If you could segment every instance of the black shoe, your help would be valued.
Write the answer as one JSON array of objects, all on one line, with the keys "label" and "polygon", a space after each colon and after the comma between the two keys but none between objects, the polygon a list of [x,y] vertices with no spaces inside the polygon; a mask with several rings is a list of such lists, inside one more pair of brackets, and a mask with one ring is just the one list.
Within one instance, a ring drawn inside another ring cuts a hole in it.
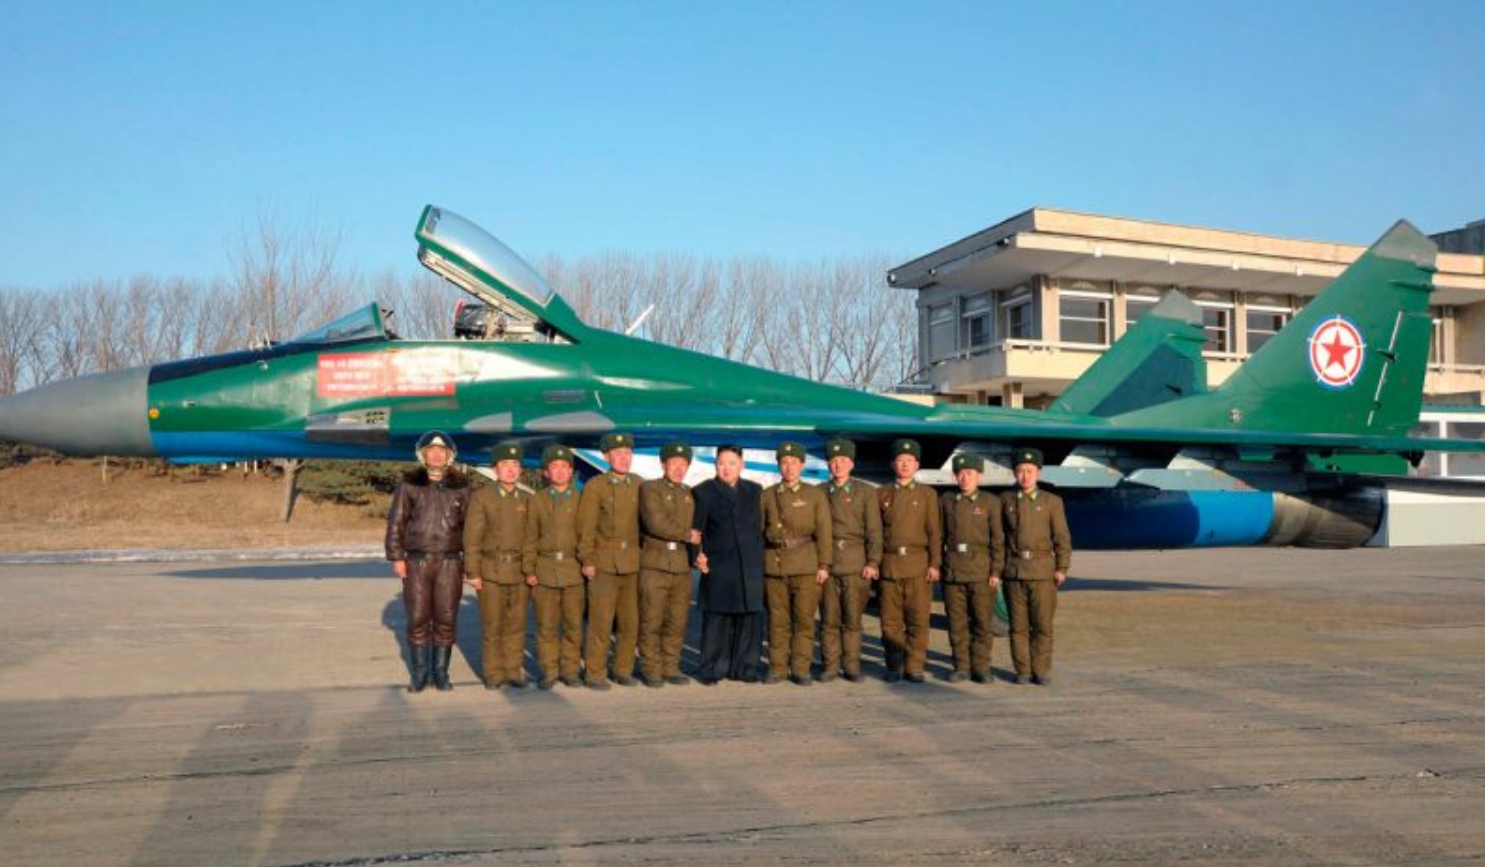
[{"label": "black shoe", "polygon": [[1032,683],[1032,676],[1028,674],[1017,674],[1015,682],[1019,685],[1027,685]]},{"label": "black shoe", "polygon": [[588,680],[586,683],[587,688],[597,691],[607,691],[611,689],[611,683],[607,680]]},{"label": "black shoe", "polygon": [[761,682],[767,685],[771,685],[776,684],[782,681],[782,677],[772,672],[770,672],[764,676]]},{"label": "black shoe", "polygon": [[542,678],[537,684],[537,689],[544,691],[548,691],[554,688],[556,681],[548,678]]},{"label": "black shoe", "polygon": [[657,677],[645,677],[644,682],[647,687],[656,688],[660,688],[664,686],[666,682],[663,678]]},{"label": "black shoe", "polygon": [[959,683],[969,678],[969,674],[962,671],[956,670],[949,673],[945,678],[946,681],[950,683]]},{"label": "black shoe", "polygon": [[988,671],[983,672],[975,672],[971,674],[971,680],[976,683],[981,684],[994,684],[994,679],[993,674]]},{"label": "black shoe", "polygon": [[437,691],[451,691],[453,688],[449,678],[448,671],[452,648],[448,646],[436,646],[433,649],[432,679]]},{"label": "black shoe", "polygon": [[1032,679],[1036,685],[1051,687],[1053,683],[1053,677],[1049,672],[1048,674],[1038,675],[1034,675]]},{"label": "black shoe", "polygon": [[638,681],[634,677],[625,675],[627,676],[615,676],[612,681],[624,687],[634,687],[638,685]]},{"label": "black shoe", "polygon": [[808,675],[791,675],[789,678],[790,681],[799,686],[810,686],[813,682]]},{"label": "black shoe", "polygon": [[842,677],[847,681],[853,683],[859,683],[862,679],[862,674],[855,672],[843,672]]},{"label": "black shoe", "polygon": [[503,689],[506,685],[504,681],[488,679],[484,681],[484,688],[489,691],[494,691]]},{"label": "black shoe", "polygon": [[411,646],[411,666],[410,681],[406,691],[413,693],[421,692],[429,683],[431,664],[431,655],[432,649],[430,645]]},{"label": "black shoe", "polygon": [[523,678],[520,679],[513,679],[508,681],[507,684],[510,688],[518,690],[525,690],[529,685],[528,681]]},{"label": "black shoe", "polygon": [[908,682],[918,684],[925,683],[925,676],[921,673],[909,673],[904,675],[904,679]]},{"label": "black shoe", "polygon": [[822,683],[830,683],[837,679],[837,675],[834,673],[830,673],[822,672],[817,679]]},{"label": "black shoe", "polygon": [[708,687],[715,686],[718,682],[717,678],[703,677],[697,677],[696,681],[703,686]]},{"label": "black shoe", "polygon": [[560,682],[563,686],[571,688],[581,687],[583,684],[579,678],[575,677],[560,677]]},{"label": "black shoe", "polygon": [[898,683],[902,678],[901,672],[888,670],[884,676],[884,681],[888,683]]},{"label": "black shoe", "polygon": [[680,674],[669,676],[664,679],[666,683],[677,686],[688,685],[692,679],[690,677]]}]

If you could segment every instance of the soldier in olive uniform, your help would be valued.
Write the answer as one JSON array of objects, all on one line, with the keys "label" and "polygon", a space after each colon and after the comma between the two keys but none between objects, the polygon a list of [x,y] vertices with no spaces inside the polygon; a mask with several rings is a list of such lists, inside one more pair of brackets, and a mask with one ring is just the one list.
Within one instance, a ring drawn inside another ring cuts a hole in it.
[{"label": "soldier in olive uniform", "polygon": [[921,447],[915,440],[899,439],[892,443],[894,484],[878,490],[884,537],[884,549],[879,588],[882,638],[885,647],[886,681],[895,683],[905,677],[909,682],[923,683],[928,645],[933,584],[940,580],[939,568],[942,551],[941,518],[937,496],[931,488],[913,481],[921,458]]},{"label": "soldier in olive uniform", "polygon": [[695,503],[691,490],[684,482],[692,457],[691,448],[684,443],[669,443],[660,450],[664,476],[660,479],[645,482],[639,490],[639,506],[643,536],[640,585],[642,608],[640,634],[642,662],[645,683],[652,687],[687,684],[690,679],[681,673],[680,664],[691,600],[691,581],[689,544],[699,541],[699,532],[692,529]]},{"label": "soldier in olive uniform", "polygon": [[962,454],[954,456],[953,467],[960,490],[942,494],[942,519],[946,550],[943,591],[948,620],[954,669],[947,679],[955,683],[971,676],[978,683],[993,683],[991,672],[991,617],[1004,566],[1005,550],[1001,503],[997,496],[979,489],[984,463],[979,455]]},{"label": "soldier in olive uniform", "polygon": [[582,492],[578,518],[578,555],[587,584],[588,628],[585,649],[587,687],[599,690],[609,689],[608,666],[610,636],[613,640],[613,679],[626,687],[635,684],[633,673],[639,630],[640,541],[639,536],[639,480],[631,475],[633,437],[627,433],[609,433],[599,442],[611,469],[587,483]]},{"label": "soldier in olive uniform", "polygon": [[1012,658],[1018,682],[1050,685],[1052,680],[1053,626],[1058,588],[1065,582],[1071,559],[1072,543],[1062,499],[1037,487],[1043,459],[1039,450],[1028,448],[1017,450],[1015,469],[1018,490],[1002,494],[1007,552],[1004,574],[1010,626]]},{"label": "soldier in olive uniform", "polygon": [[531,495],[517,485],[521,475],[522,446],[518,443],[502,443],[491,451],[498,484],[482,487],[471,497],[463,537],[465,578],[478,594],[482,625],[482,670],[486,688],[494,690],[507,685],[523,689],[527,684],[523,668],[529,590],[522,569],[522,547]]},{"label": "soldier in olive uniform", "polygon": [[528,513],[522,551],[522,563],[527,585],[533,588],[537,627],[537,659],[541,674],[539,689],[551,689],[559,677],[565,686],[579,686],[584,589],[583,579],[577,557],[577,521],[580,496],[572,489],[573,457],[571,450],[562,445],[552,445],[543,450],[542,459],[550,485],[533,496]]},{"label": "soldier in olive uniform", "polygon": [[829,501],[821,489],[800,482],[806,453],[801,444],[786,441],[777,447],[776,455],[782,480],[762,493],[762,514],[765,549],[766,596],[769,610],[769,671],[764,683],[776,683],[786,675],[796,684],[807,687],[811,682],[810,670],[813,652],[816,613],[820,603],[821,588],[829,579],[833,557],[832,522]]},{"label": "soldier in olive uniform", "polygon": [[830,580],[822,587],[821,632],[822,682],[831,682],[840,674],[853,683],[861,679],[862,621],[870,583],[878,578],[882,552],[882,524],[875,488],[851,479],[857,449],[852,441],[836,438],[826,444],[826,450],[831,480],[821,486],[830,504],[834,547]]}]

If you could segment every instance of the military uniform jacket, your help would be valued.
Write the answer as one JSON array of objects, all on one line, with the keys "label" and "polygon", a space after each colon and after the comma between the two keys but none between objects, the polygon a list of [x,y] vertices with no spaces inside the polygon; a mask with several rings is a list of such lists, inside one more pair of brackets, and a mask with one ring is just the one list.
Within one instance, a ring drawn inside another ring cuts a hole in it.
[{"label": "military uniform jacket", "polygon": [[834,575],[859,577],[866,566],[878,568],[881,562],[883,543],[882,519],[875,488],[855,480],[850,480],[841,486],[832,480],[821,485],[830,505],[834,551],[831,570]]},{"label": "military uniform jacket", "polygon": [[914,482],[907,485],[893,484],[877,491],[882,520],[884,537],[882,575],[886,578],[917,578],[926,576],[928,568],[937,568],[940,564],[942,541],[940,508],[936,493],[931,487]]},{"label": "military uniform jacket", "polygon": [[818,487],[801,483],[791,487],[780,481],[764,491],[762,502],[763,529],[766,543],[765,574],[771,576],[811,575],[821,568],[829,569],[833,559],[832,520],[828,498]]},{"label": "military uniform jacket", "polygon": [[593,566],[602,574],[633,574],[640,569],[639,492],[641,481],[632,475],[619,476],[610,470],[591,480],[583,489],[578,512],[578,558],[583,566]]},{"label": "military uniform jacket", "polygon": [[1001,500],[995,495],[982,490],[970,495],[955,491],[942,494],[942,514],[945,543],[945,581],[960,583],[982,582],[992,575],[999,577],[1004,570],[1005,542]]},{"label": "military uniform jacket", "polygon": [[708,557],[710,573],[702,576],[698,591],[698,603],[704,611],[728,614],[761,613],[764,601],[764,543],[761,531],[761,485],[746,479],[740,479],[733,488],[715,478],[697,485],[693,492],[696,504],[693,526],[703,534],[701,549]]},{"label": "military uniform jacket", "polygon": [[1004,578],[1020,580],[1052,580],[1056,571],[1066,572],[1070,567],[1072,542],[1061,497],[1038,488],[1033,498],[1019,491],[1008,492],[1001,495],[1006,531],[1006,563]]},{"label": "military uniform jacket", "polygon": [[689,572],[690,556],[687,544],[693,523],[695,504],[690,487],[684,484],[675,485],[663,478],[643,483],[639,489],[639,511],[643,538],[641,563],[644,568],[679,574]]},{"label": "military uniform jacket", "polygon": [[571,488],[564,492],[558,492],[554,486],[534,494],[528,512],[522,551],[522,570],[525,575],[536,575],[541,586],[559,588],[581,584],[583,580],[577,555],[577,517],[579,506],[579,494]]},{"label": "military uniform jacket", "polygon": [[469,505],[464,528],[463,542],[466,573],[499,584],[523,584],[525,574],[522,570],[522,545],[532,496],[526,491],[514,486],[509,492],[499,483],[484,486],[475,492]]}]

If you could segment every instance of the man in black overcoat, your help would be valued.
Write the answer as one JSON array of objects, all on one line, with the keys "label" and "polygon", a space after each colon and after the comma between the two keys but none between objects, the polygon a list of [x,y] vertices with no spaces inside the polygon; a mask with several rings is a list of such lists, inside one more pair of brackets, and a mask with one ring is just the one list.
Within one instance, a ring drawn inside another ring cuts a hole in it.
[{"label": "man in black overcoat", "polygon": [[716,455],[716,477],[693,488],[695,501],[694,526],[700,533],[700,545],[695,560],[701,575],[697,602],[702,612],[701,662],[696,674],[701,683],[711,685],[724,678],[748,682],[760,681],[762,644],[765,629],[764,582],[764,542],[761,519],[761,486],[742,477],[743,451],[737,446],[719,446]]}]

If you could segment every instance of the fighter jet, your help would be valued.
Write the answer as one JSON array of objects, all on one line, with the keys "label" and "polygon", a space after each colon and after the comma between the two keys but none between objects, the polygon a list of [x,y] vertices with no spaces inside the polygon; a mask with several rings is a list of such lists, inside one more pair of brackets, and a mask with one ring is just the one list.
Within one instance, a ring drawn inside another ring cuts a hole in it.
[{"label": "fighter jet", "polygon": [[1405,476],[1425,450],[1473,451],[1479,442],[1414,439],[1432,324],[1427,307],[1437,248],[1405,220],[1395,225],[1219,388],[1207,390],[1200,312],[1173,292],[1045,411],[958,405],[926,406],[782,374],[589,326],[536,271],[492,235],[443,207],[427,206],[415,229],[419,261],[475,298],[459,312],[455,340],[410,341],[390,335],[376,303],[284,344],[66,380],[0,400],[0,437],[76,454],[158,456],[177,461],[226,461],[275,457],[406,460],[418,435],[433,428],[452,433],[463,458],[479,461],[498,440],[520,439],[534,448],[555,441],[590,450],[607,430],[631,430],[641,449],[677,439],[702,447],[732,443],[759,450],[793,439],[816,449],[834,435],[857,440],[861,475],[886,478],[889,442],[905,435],[923,443],[926,481],[949,481],[940,468],[958,451],[986,457],[985,485],[1009,485],[1013,449],[1035,445],[1047,455],[1043,479],[1063,493],[1079,548],[1161,548],[1257,544],[1337,547],[1364,544],[1380,525],[1386,487],[1420,483]]}]

